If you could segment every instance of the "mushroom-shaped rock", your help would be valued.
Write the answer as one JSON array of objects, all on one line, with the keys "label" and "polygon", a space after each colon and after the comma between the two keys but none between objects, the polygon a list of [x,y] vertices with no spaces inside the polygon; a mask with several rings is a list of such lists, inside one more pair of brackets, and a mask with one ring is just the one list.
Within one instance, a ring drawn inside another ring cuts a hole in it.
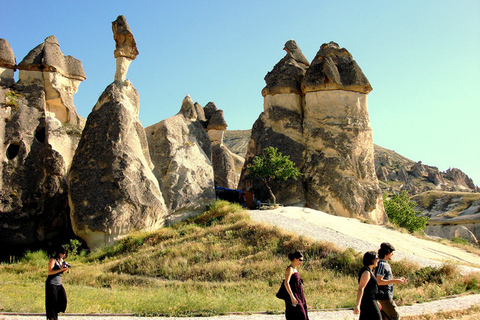
[{"label": "mushroom-shaped rock", "polygon": [[309,65],[308,61],[294,40],[290,40],[285,43],[284,49],[287,53],[274,67],[265,77],[266,86],[262,91],[262,95],[265,96],[269,94],[288,93],[301,93],[301,83],[304,76]]},{"label": "mushroom-shaped rock", "polygon": [[223,110],[216,110],[212,115],[208,122],[207,131],[214,130],[220,130],[225,131],[227,127],[227,124],[224,118],[224,114]]},{"label": "mushroom-shaped rock", "polygon": [[51,36],[47,37],[43,43],[32,49],[18,65],[17,68],[20,70],[50,72],[56,72],[67,78],[82,81],[86,79],[81,61],[71,56],[65,56],[60,49],[59,43],[54,35]]},{"label": "mushroom-shaped rock", "polygon": [[341,48],[338,44],[334,42],[322,45],[307,71],[301,85],[303,93],[325,90],[335,90],[339,89],[364,93],[369,93],[372,89],[371,85],[359,66],[355,61],[350,53],[345,48]]},{"label": "mushroom-shaped rock", "polygon": [[114,52],[114,56],[116,59],[116,66],[115,81],[124,81],[130,64],[132,60],[134,60],[139,53],[137,49],[136,42],[134,37],[127,22],[125,17],[123,15],[119,15],[116,20],[112,22],[112,29],[115,42],[116,48]]},{"label": "mushroom-shaped rock", "polygon": [[62,52],[55,36],[51,35],[43,43],[31,50],[17,66],[19,70],[19,80],[26,85],[35,84],[42,85],[45,91],[46,107],[46,115],[53,117],[64,123],[78,124],[83,121],[78,115],[75,107],[73,103],[73,95],[77,92],[80,82],[86,79],[81,61],[71,56],[65,56]]}]

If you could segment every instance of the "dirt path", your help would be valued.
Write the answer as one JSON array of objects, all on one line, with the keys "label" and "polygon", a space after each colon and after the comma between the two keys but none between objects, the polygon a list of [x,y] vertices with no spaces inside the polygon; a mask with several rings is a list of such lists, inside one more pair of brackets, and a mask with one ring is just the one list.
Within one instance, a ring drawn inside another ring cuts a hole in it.
[{"label": "dirt path", "polygon": [[357,219],[334,216],[308,208],[292,207],[281,207],[274,210],[251,210],[250,213],[253,220],[266,222],[287,230],[310,237],[316,240],[323,240],[335,243],[340,247],[351,247],[360,252],[377,249],[382,242],[389,242],[396,248],[394,259],[403,259],[412,260],[422,265],[440,265],[446,262],[463,265],[462,270],[467,271],[480,271],[480,256],[455,247],[448,246],[436,241],[422,239],[377,225],[363,223]]},{"label": "dirt path", "polygon": [[[139,317],[124,315],[85,315],[61,314],[59,319],[72,320],[186,320],[184,319],[193,320],[281,320],[285,319],[284,314],[270,315],[272,314],[258,313],[260,314],[242,315],[228,315],[208,317],[193,317],[189,318],[171,317]],[[471,307],[480,305],[480,294],[478,295],[469,295],[443,299],[442,300],[408,306],[403,306],[399,308],[400,314],[404,316],[410,316],[426,314],[431,314],[442,311],[465,310]],[[359,316],[354,316],[352,309],[344,309],[342,310],[329,310],[308,312],[310,320],[356,320]],[[45,316],[41,314],[20,315],[6,314],[0,314],[0,320],[44,320]],[[454,320],[467,320],[480,319],[480,313],[465,316]]]}]

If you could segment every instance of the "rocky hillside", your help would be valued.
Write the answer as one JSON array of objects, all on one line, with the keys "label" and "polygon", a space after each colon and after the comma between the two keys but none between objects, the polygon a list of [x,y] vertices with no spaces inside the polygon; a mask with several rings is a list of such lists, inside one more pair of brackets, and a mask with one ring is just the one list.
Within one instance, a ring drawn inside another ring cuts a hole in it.
[{"label": "rocky hillside", "polygon": [[[375,145],[375,163],[376,173],[379,180],[382,191],[391,193],[406,190],[413,196],[430,190],[454,192],[480,192],[480,190],[468,176],[459,169],[453,168],[443,172],[436,167],[422,164],[421,162],[415,162],[391,150]],[[225,133],[224,142],[231,151],[236,154],[243,157],[245,156],[251,130],[227,130]]]}]

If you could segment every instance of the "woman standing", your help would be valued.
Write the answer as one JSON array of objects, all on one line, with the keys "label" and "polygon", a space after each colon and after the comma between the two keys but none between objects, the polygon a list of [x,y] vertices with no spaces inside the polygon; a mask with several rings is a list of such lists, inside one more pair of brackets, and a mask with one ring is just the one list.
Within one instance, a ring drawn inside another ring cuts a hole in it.
[{"label": "woman standing", "polygon": [[303,291],[303,283],[298,272],[297,268],[304,261],[304,257],[302,253],[295,251],[297,252],[289,253],[288,257],[291,263],[287,268],[285,274],[285,286],[290,297],[290,301],[285,299],[286,308],[285,315],[287,320],[308,320],[308,314],[307,307]]},{"label": "woman standing", "polygon": [[375,297],[378,292],[378,287],[376,278],[372,272],[373,268],[377,266],[378,262],[378,259],[374,251],[369,251],[364,254],[363,261],[364,266],[359,273],[359,283],[355,308],[354,309],[354,314],[360,313],[359,320],[382,320],[378,302],[377,302]]},{"label": "woman standing", "polygon": [[69,268],[64,262],[66,255],[68,249],[64,246],[59,246],[56,251],[53,257],[49,259],[48,268],[48,275],[45,288],[45,303],[47,320],[58,320],[58,312],[65,312],[67,304],[67,299],[65,290],[61,282],[61,274],[66,271],[68,272]]}]

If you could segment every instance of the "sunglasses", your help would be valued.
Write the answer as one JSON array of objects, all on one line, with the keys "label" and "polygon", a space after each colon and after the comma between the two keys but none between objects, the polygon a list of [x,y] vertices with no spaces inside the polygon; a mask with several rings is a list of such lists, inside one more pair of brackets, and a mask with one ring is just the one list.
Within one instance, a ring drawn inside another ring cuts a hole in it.
[{"label": "sunglasses", "polygon": [[302,262],[306,260],[302,258],[300,258],[300,259],[298,260]]}]

